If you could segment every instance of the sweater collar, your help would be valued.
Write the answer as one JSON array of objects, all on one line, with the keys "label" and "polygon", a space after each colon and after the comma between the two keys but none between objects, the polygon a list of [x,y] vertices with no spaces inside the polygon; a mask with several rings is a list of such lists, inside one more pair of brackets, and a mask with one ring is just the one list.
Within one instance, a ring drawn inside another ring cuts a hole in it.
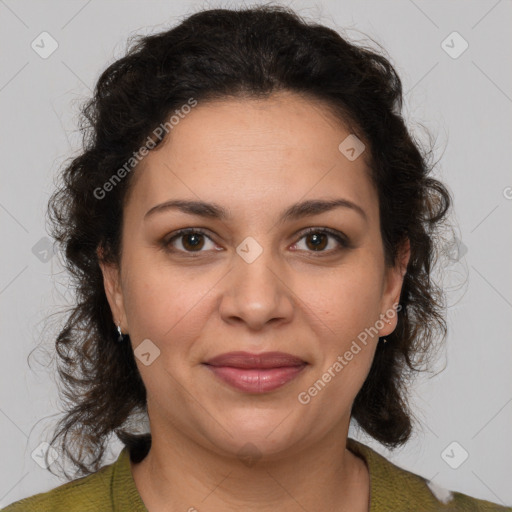
[{"label": "sweater collar", "polygon": [[113,512],[148,512],[136,487],[131,470],[129,452],[126,445],[122,450],[114,466],[112,478],[112,490]]},{"label": "sweater collar", "polygon": [[[363,459],[368,468],[370,477],[370,512],[377,512],[379,504],[386,503],[389,498],[389,486],[391,482],[396,482],[399,473],[406,472],[393,464],[380,454],[369,447],[349,437],[347,441],[347,448],[353,453]],[[135,512],[148,512],[136,487],[131,470],[129,451],[124,447],[114,465],[112,479],[112,491],[114,512],[124,512],[128,510]]]}]

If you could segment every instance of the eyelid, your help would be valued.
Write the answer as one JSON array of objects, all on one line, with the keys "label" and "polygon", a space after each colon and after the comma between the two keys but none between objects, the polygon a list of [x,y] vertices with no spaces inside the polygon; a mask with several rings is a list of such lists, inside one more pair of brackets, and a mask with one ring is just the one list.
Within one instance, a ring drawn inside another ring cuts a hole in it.
[{"label": "eyelid", "polygon": [[347,248],[353,247],[349,239],[343,232],[329,228],[325,227],[310,227],[300,231],[294,236],[300,235],[299,241],[305,236],[311,233],[323,233],[328,235],[334,238],[343,246]]},{"label": "eyelid", "polygon": [[[313,254],[324,255],[332,254],[344,249],[349,249],[354,247],[346,235],[340,231],[325,227],[311,227],[300,230],[292,236],[297,239],[294,244],[298,243],[303,238],[309,234],[314,233],[320,233],[325,234],[335,239],[339,245],[338,248],[325,251],[305,251]],[[172,241],[180,237],[191,233],[203,235],[204,236],[214,243],[216,243],[214,239],[208,234],[208,230],[201,228],[190,227],[177,230],[167,237],[162,240],[163,247],[170,252],[186,254],[191,255],[205,253],[210,251],[185,251],[173,248],[171,245]]]},{"label": "eyelid", "polygon": [[180,229],[172,233],[168,236],[164,237],[161,243],[164,249],[170,252],[177,253],[187,254],[191,255],[196,254],[200,254],[209,251],[198,251],[194,253],[193,251],[185,251],[173,248],[171,244],[174,240],[191,233],[203,235],[204,236],[214,243],[216,242],[212,238],[207,231],[201,228],[190,227],[192,228],[186,228]]}]

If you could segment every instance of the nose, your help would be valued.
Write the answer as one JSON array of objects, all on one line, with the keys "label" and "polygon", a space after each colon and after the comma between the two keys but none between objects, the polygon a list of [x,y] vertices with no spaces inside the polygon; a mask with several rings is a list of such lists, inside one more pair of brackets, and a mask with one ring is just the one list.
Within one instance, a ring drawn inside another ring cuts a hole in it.
[{"label": "nose", "polygon": [[274,325],[291,321],[294,311],[294,305],[293,293],[289,284],[285,267],[277,264],[270,251],[263,250],[261,254],[253,261],[247,260],[237,254],[234,255],[234,266],[223,281],[222,297],[220,303],[220,315],[225,322],[232,324],[245,324],[250,330],[260,330],[270,323]]}]

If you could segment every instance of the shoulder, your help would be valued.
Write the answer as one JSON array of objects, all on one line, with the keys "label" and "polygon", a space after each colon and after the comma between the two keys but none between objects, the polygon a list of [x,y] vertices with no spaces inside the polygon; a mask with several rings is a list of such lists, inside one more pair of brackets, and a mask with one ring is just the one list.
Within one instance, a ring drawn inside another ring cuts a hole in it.
[{"label": "shoulder", "polygon": [[512,507],[497,504],[486,500],[478,499],[462,493],[449,491],[441,487],[418,476],[422,480],[426,483],[430,491],[435,497],[437,499],[437,503],[444,505],[444,508],[439,510],[444,510],[456,512],[512,512]]},{"label": "shoulder", "polygon": [[371,448],[348,437],[347,448],[364,459],[368,467],[370,475],[371,501],[371,512],[378,512],[392,510],[413,510],[417,512],[507,512],[512,512],[512,507],[500,505],[463,494],[445,489],[421,476],[399,467]]},{"label": "shoulder", "polygon": [[99,510],[106,512],[114,510],[111,488],[114,471],[119,460],[114,463],[104,466],[96,472],[90,475],[73,480],[51,490],[28,497],[15,502],[2,509],[0,512],[95,512]]}]

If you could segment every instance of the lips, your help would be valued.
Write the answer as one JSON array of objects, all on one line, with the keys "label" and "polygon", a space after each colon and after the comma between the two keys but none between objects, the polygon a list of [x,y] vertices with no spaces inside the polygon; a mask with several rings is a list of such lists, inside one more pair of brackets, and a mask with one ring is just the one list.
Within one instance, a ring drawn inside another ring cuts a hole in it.
[{"label": "lips", "polygon": [[207,361],[205,364],[218,367],[229,367],[245,369],[264,369],[288,367],[301,366],[307,363],[300,358],[284,352],[267,352],[259,354],[254,354],[240,351],[222,354]]},{"label": "lips", "polygon": [[309,363],[293,355],[281,352],[269,352],[258,354],[253,354],[246,352],[230,352],[214,357],[203,364],[219,379],[233,388],[244,393],[258,394],[270,392],[280,388],[300,375]]}]

